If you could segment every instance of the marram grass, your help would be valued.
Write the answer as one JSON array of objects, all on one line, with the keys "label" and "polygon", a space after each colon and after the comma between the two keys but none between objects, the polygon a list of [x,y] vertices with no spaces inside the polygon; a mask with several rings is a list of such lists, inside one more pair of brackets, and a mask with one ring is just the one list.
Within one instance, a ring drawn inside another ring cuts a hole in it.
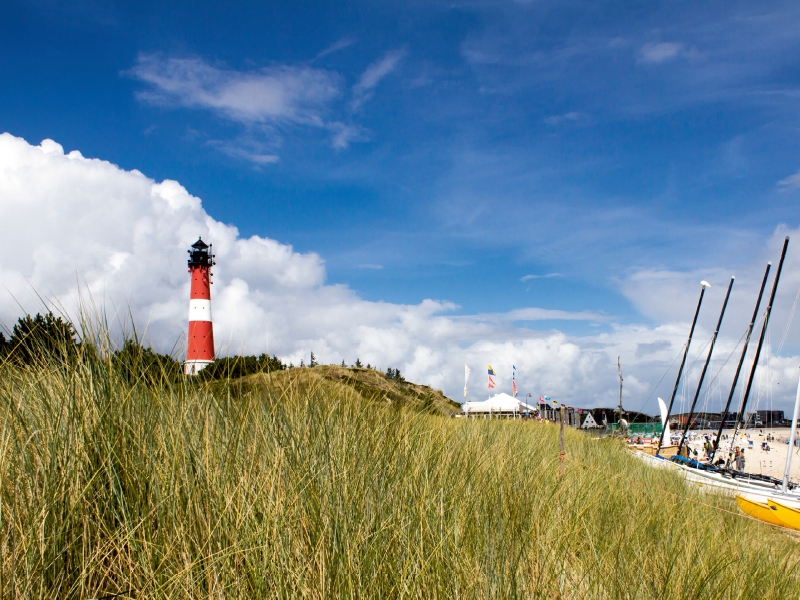
[{"label": "marram grass", "polygon": [[595,440],[569,429],[566,433],[566,454],[592,468],[566,462],[563,477],[558,475],[558,430],[555,426],[514,421],[453,419],[364,399],[357,391],[313,377],[313,369],[300,369],[228,383],[122,377],[113,363],[91,355],[68,366],[0,367],[0,590],[3,598],[93,598],[115,593],[142,598],[796,598],[800,592],[800,544],[797,537],[697,502],[737,511],[732,500],[698,492],[668,472],[654,470],[631,457],[614,440]]}]

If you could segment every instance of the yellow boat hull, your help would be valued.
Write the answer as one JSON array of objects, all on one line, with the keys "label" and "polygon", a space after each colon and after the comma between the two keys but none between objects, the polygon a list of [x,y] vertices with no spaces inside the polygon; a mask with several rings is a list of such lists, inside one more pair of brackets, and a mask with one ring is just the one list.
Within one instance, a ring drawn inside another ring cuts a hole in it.
[{"label": "yellow boat hull", "polygon": [[776,518],[781,521],[783,525],[791,529],[800,530],[800,510],[785,505],[768,498],[768,506],[773,511]]},{"label": "yellow boat hull", "polygon": [[736,494],[735,498],[738,505],[741,510],[757,519],[771,524],[785,527],[787,526],[777,515],[778,510],[773,508],[768,504],[752,500]]}]

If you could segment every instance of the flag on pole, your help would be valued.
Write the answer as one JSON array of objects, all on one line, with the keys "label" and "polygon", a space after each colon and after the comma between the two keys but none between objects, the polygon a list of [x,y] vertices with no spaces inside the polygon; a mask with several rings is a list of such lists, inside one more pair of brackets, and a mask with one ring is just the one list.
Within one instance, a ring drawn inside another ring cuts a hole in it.
[{"label": "flag on pole", "polygon": [[540,395],[538,399],[539,403],[544,404],[546,403],[545,399]]},{"label": "flag on pole", "polygon": [[488,388],[490,389],[494,389],[496,385],[494,379],[493,381],[493,376],[495,376],[495,373],[491,365],[488,365]]},{"label": "flag on pole", "polygon": [[513,397],[517,397],[517,388],[515,378],[516,367],[512,364],[512,383]]},{"label": "flag on pole", "polygon": [[464,395],[465,399],[468,395],[468,391],[467,387],[469,374],[470,374],[470,370],[468,366],[466,364],[465,366],[465,378]]}]

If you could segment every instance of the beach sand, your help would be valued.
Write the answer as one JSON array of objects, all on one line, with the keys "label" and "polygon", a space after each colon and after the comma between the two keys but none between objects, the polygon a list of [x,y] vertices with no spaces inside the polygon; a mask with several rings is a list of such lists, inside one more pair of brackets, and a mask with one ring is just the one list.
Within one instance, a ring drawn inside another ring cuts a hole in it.
[{"label": "beach sand", "polygon": [[[737,436],[736,446],[745,447],[745,472],[768,475],[779,479],[783,478],[787,453],[789,449],[788,442],[790,431],[789,427],[769,429],[748,429]],[[697,450],[702,457],[703,435],[709,435],[712,440],[717,431],[698,430],[688,432],[692,439],[688,442],[691,450]],[[800,485],[800,447],[795,446],[791,465],[790,480]],[[733,430],[724,430],[717,457],[726,458]],[[769,450],[761,450],[762,442],[766,441],[768,434],[775,440],[767,442]],[[729,439],[723,439],[726,434]]]}]

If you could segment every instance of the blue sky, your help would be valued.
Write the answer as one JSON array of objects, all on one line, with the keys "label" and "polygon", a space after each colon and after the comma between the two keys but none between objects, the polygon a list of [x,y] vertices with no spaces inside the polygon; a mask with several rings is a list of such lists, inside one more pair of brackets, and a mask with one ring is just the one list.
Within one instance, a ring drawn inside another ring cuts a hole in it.
[{"label": "blue sky", "polygon": [[[734,270],[752,261],[778,226],[798,227],[800,174],[800,4],[789,2],[373,2],[129,2],[8,0],[0,5],[0,129],[36,144],[45,138],[155,179],[177,179],[217,220],[237,226],[242,236],[261,235],[323,258],[328,284],[345,284],[364,300],[415,305],[428,297],[457,304],[454,315],[509,311],[525,306],[609,314],[617,324],[664,322],[632,300],[623,283],[639,271],[695,272],[707,268]],[[610,323],[554,319],[539,323],[574,336],[612,330]],[[693,304],[681,306],[688,322]]]}]

